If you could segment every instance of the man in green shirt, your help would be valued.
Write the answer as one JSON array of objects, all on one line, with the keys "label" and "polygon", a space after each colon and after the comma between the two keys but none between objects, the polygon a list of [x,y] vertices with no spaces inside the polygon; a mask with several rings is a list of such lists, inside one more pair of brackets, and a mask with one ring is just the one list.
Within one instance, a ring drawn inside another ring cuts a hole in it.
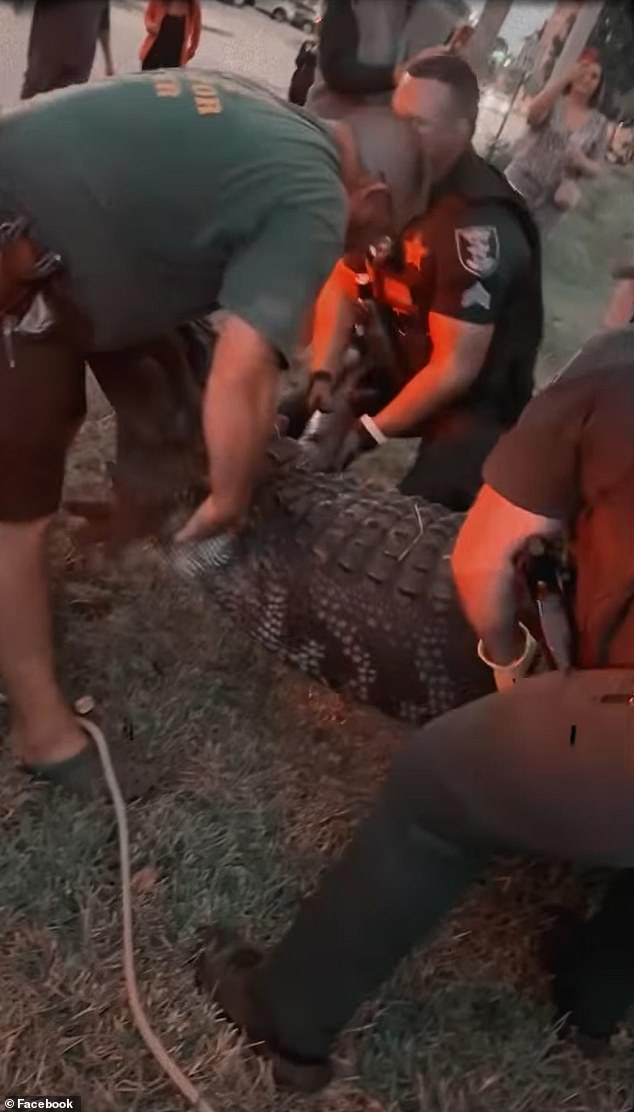
[{"label": "man in green shirt", "polygon": [[124,421],[135,369],[147,345],[220,307],[228,314],[215,348],[202,402],[202,425],[214,490],[180,534],[181,540],[239,526],[249,505],[252,483],[275,422],[279,361],[291,359],[319,290],[344,249],[365,250],[376,236],[392,231],[391,187],[401,194],[404,177],[416,188],[417,148],[407,126],[394,118],[403,157],[395,159],[392,143],[387,161],[361,122],[328,126],[265,91],[227,75],[192,70],[160,71],[52,93],[18,107],[0,121],[0,313],[5,343],[0,348],[0,670],[13,714],[12,747],[17,760],[31,772],[80,789],[94,782],[95,758],[56,684],[50,634],[44,555],[46,528],[59,503],[66,451],[85,413],[84,370],[87,361]]}]

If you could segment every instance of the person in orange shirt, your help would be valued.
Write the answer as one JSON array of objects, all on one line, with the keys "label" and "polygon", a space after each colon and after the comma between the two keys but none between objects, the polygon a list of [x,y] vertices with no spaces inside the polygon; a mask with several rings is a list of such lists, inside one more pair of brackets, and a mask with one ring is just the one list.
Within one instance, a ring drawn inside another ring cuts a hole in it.
[{"label": "person in orange shirt", "polygon": [[141,47],[140,56],[143,70],[151,70],[184,65],[191,61],[195,54],[199,45],[202,22],[201,6],[199,0],[149,0],[145,14],[145,25],[148,33]]}]

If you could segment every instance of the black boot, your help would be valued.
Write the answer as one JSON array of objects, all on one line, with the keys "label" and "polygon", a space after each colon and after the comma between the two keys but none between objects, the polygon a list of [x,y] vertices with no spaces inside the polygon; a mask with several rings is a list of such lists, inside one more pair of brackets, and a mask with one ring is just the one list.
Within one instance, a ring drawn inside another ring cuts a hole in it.
[{"label": "black boot", "polygon": [[555,926],[549,937],[548,951],[542,950],[542,962],[553,975],[552,993],[559,1018],[567,1017],[563,1030],[577,1029],[581,1049],[592,1057],[608,1049],[610,1040],[626,1017],[634,1000],[634,871],[629,870],[619,874],[610,887],[601,909],[590,920],[566,912]]},{"label": "black boot", "polygon": [[219,929],[207,932],[205,947],[196,960],[196,982],[198,989],[209,992],[225,1018],[249,1038],[253,1051],[271,1060],[274,1080],[278,1086],[307,1094],[316,1093],[330,1083],[333,1073],[329,1059],[309,1060],[296,1056],[289,1048],[281,1046],[275,1036],[272,1023],[255,997],[252,988],[253,975],[260,966],[264,956],[257,948],[241,942],[235,935]]}]

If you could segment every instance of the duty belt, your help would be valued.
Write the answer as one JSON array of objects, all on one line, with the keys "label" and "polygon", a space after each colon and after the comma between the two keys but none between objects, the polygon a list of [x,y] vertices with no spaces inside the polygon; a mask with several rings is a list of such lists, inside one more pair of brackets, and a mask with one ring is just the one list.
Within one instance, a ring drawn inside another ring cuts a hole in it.
[{"label": "duty belt", "polygon": [[574,640],[574,624],[571,612],[572,572],[569,564],[561,559],[560,553],[553,551],[551,547],[540,542],[530,546],[524,566],[526,578],[530,593],[536,608],[544,645],[553,666],[566,672],[571,666],[575,651]]}]

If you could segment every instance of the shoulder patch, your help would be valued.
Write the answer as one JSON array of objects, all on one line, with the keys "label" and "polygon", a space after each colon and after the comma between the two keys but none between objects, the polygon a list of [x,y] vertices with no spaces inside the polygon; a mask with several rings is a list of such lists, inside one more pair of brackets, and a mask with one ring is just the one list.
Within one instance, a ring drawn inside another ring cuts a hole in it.
[{"label": "shoulder patch", "polygon": [[493,226],[472,226],[455,229],[456,246],[459,260],[464,269],[479,278],[485,278],[496,272],[500,259],[500,250],[497,229]]}]

